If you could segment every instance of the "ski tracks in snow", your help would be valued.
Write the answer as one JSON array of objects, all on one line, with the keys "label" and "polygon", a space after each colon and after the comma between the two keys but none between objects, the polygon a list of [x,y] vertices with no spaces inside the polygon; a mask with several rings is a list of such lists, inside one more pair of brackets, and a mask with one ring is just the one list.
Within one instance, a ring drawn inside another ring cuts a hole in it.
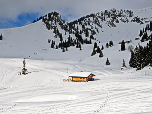
[{"label": "ski tracks in snow", "polygon": [[106,107],[106,105],[107,105],[110,98],[109,93],[107,90],[104,90],[107,95],[105,100],[104,103],[100,105],[99,110],[98,108],[95,112],[94,110],[94,114],[98,113],[102,113],[101,112],[104,107]]}]

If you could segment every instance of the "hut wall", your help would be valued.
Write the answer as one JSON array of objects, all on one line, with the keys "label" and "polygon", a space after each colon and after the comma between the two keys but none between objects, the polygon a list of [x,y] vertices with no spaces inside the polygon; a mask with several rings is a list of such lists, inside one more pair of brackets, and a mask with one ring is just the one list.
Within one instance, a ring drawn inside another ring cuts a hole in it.
[{"label": "hut wall", "polygon": [[88,80],[88,78],[86,77],[72,77],[72,81],[81,82],[87,82]]}]

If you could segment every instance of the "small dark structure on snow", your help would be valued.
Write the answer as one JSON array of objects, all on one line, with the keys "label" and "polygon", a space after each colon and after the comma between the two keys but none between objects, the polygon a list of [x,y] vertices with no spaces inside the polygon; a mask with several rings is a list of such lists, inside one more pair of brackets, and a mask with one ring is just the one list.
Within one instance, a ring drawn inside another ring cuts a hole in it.
[{"label": "small dark structure on snow", "polygon": [[25,74],[23,75],[27,74],[27,69],[25,68],[26,62],[25,63],[25,59],[24,57],[23,64],[22,74]]}]

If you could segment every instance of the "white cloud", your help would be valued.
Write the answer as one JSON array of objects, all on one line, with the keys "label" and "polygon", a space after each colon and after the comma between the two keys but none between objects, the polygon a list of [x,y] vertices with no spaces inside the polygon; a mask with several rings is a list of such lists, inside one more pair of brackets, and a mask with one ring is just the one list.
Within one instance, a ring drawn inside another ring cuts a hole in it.
[{"label": "white cloud", "polygon": [[[152,6],[152,0],[0,0],[0,18],[4,18],[2,19],[8,18],[14,20],[16,20],[18,15],[22,13],[37,13],[37,11],[40,15],[44,15],[49,12],[56,11],[60,13],[61,15],[62,16],[67,17],[68,20],[72,20],[77,17],[81,17],[81,16],[100,11],[104,9],[119,8],[132,9],[143,8],[148,6]],[[74,16],[69,16],[67,15],[71,14]]]},{"label": "white cloud", "polygon": [[31,23],[32,22],[28,21],[24,24],[27,25]]}]

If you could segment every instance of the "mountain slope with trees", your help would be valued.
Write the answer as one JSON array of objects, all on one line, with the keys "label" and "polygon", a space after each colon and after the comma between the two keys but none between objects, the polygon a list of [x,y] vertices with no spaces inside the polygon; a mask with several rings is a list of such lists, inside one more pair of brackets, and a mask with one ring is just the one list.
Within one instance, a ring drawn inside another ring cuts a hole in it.
[{"label": "mountain slope with trees", "polygon": [[[93,14],[87,15],[76,20],[72,22],[66,22],[60,18],[62,17],[56,12],[49,13],[44,16],[42,16],[29,25],[22,27],[3,30],[0,30],[1,35],[2,34],[3,38],[0,42],[1,43],[0,48],[0,57],[26,58],[37,59],[46,59],[50,60],[59,59],[71,59],[78,60],[77,56],[83,59],[86,58],[90,59],[97,58],[97,61],[92,61],[94,62],[101,63],[105,65],[106,59],[108,58],[110,62],[114,62],[113,67],[119,63],[118,67],[122,67],[122,61],[124,58],[126,65],[132,67],[129,62],[130,60],[131,54],[130,50],[134,50],[137,44],[143,42],[148,42],[151,31],[150,32],[151,26],[151,18],[146,16],[152,12],[152,10],[148,10],[144,18],[143,14],[139,17],[143,11],[144,10],[131,11],[133,10],[127,10],[119,9],[121,10],[114,9],[110,9],[112,10],[107,10],[103,11]],[[10,52],[14,53],[10,55]]]}]

